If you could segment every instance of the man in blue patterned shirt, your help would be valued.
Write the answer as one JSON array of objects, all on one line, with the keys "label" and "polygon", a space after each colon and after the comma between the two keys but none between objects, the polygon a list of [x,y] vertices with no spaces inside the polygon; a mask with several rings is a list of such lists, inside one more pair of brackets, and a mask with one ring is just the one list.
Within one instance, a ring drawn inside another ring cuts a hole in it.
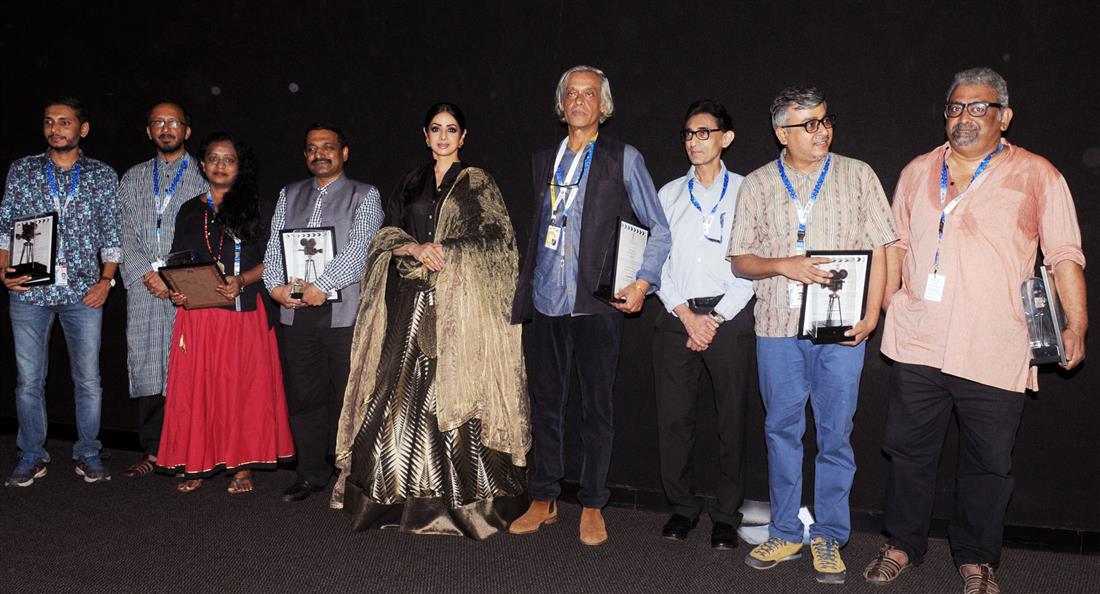
[{"label": "man in blue patterned shirt", "polygon": [[[21,457],[5,485],[26,487],[45,475],[50,456],[45,449],[47,420],[44,394],[51,328],[55,317],[60,318],[69,353],[79,438],[74,447],[75,470],[88,484],[111,479],[101,460],[99,440],[102,390],[99,371],[102,313],[117,267],[122,258],[116,172],[104,163],[85,157],[77,145],[89,132],[88,114],[77,99],[63,98],[49,102],[44,109],[43,132],[49,148],[44,154],[23,157],[11,164],[0,209],[0,269],[4,270],[3,282],[10,294],[10,316],[14,339],[17,374],[16,402],[19,425],[17,444]],[[31,275],[11,276],[13,221],[50,212],[57,213],[57,249],[53,264],[54,283],[27,287]]]}]

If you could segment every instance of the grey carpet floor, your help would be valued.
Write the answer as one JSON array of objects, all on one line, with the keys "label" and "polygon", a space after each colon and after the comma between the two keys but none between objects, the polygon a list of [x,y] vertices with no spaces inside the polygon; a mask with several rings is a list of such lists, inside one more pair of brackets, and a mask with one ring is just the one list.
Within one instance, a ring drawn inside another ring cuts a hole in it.
[{"label": "grey carpet floor", "polygon": [[[283,504],[278,495],[295,477],[287,471],[257,473],[256,492],[231,496],[224,491],[228,481],[218,476],[190,495],[175,492],[175,479],[157,475],[135,479],[121,476],[121,470],[139,458],[134,452],[115,452],[109,466],[116,474],[109,483],[88,485],[75,475],[65,444],[54,444],[49,474],[28,488],[0,488],[0,592],[479,592],[676,592],[803,593],[874,592],[878,594],[961,592],[961,580],[954,574],[946,541],[932,540],[927,561],[887,589],[866,585],[859,574],[881,542],[878,534],[856,533],[842,553],[850,572],[845,586],[816,584],[809,555],[766,571],[750,570],[741,560],[750,547],[743,542],[734,552],[714,551],[709,546],[709,523],[705,518],[685,543],[670,542],[659,537],[664,515],[611,507],[605,512],[611,540],[601,547],[586,547],[577,542],[578,507],[562,504],[560,522],[529,536],[499,535],[481,543],[455,537],[410,535],[388,530],[354,533],[343,513],[326,508],[326,497],[316,496],[298,504]],[[999,577],[1005,593],[1100,593],[1100,557],[1006,548]],[[0,472],[10,473],[14,438],[4,436]]]}]

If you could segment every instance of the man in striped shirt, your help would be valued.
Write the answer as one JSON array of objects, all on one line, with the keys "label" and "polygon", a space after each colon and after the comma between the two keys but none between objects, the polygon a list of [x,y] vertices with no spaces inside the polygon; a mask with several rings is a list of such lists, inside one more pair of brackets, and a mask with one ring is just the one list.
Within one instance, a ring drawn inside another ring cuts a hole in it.
[{"label": "man in striped shirt", "polygon": [[168,356],[176,309],[168,299],[169,291],[156,270],[166,262],[173,240],[176,215],[181,205],[197,195],[207,191],[207,184],[200,173],[198,163],[186,150],[185,143],[191,133],[189,116],[180,105],[161,100],[147,112],[147,136],[153,143],[156,151],[153,158],[130,168],[120,181],[119,196],[122,206],[122,243],[124,262],[121,268],[123,283],[127,290],[127,335],[130,396],[138,400],[139,421],[138,432],[144,455],[142,460],[126,469],[125,476],[144,476],[154,471],[164,414],[164,391],[167,375]]},{"label": "man in striped shirt", "polygon": [[[758,369],[762,396],[766,410],[765,433],[768,449],[771,519],[768,539],[744,559],[751,568],[766,569],[801,556],[804,526],[798,517],[802,492],[803,440],[807,399],[813,408],[818,447],[815,465],[814,503],[817,522],[810,527],[811,547],[818,582],[843,583],[846,570],[838,552],[851,534],[848,499],[856,467],[850,439],[864,357],[864,340],[877,325],[885,280],[885,246],[895,240],[889,206],[879,180],[868,164],[830,152],[835,122],[820,91],[811,87],[789,87],[778,94],[771,107],[773,129],[784,149],[778,158],[748,175],[739,189],[734,227],[727,253],[736,276],[754,279]],[[865,316],[844,334],[852,340],[837,344],[813,344],[797,337],[803,283],[828,283],[832,274],[817,267],[829,258],[805,257],[808,250],[873,250]]]}]

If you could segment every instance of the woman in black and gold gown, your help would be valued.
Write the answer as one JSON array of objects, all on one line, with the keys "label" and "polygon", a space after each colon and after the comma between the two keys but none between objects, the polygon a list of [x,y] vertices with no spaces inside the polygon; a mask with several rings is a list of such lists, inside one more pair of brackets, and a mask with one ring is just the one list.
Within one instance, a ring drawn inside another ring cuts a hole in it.
[{"label": "woman in black and gold gown", "polygon": [[462,164],[458,154],[466,135],[465,119],[459,107],[441,102],[428,110],[423,131],[434,161],[407,173],[387,206],[387,224],[371,243],[352,351],[352,365],[337,441],[337,464],[341,471],[331,504],[350,512],[356,530],[395,525],[405,532],[462,535],[481,540],[503,529],[527,507],[525,456],[530,446],[530,422],[519,328],[508,323],[518,261],[513,228],[495,182],[487,172]]}]

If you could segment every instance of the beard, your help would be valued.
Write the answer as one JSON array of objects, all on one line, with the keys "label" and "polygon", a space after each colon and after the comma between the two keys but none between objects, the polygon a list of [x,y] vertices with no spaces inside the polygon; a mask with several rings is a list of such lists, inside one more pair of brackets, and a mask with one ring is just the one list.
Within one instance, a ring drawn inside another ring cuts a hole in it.
[{"label": "beard", "polygon": [[961,147],[970,146],[976,143],[980,132],[980,128],[976,123],[970,122],[962,122],[957,125],[950,131],[949,136],[952,144]]},{"label": "beard", "polygon": [[160,151],[161,152],[167,154],[173,153],[177,151],[183,146],[183,139],[163,140],[158,139],[156,143]]}]

